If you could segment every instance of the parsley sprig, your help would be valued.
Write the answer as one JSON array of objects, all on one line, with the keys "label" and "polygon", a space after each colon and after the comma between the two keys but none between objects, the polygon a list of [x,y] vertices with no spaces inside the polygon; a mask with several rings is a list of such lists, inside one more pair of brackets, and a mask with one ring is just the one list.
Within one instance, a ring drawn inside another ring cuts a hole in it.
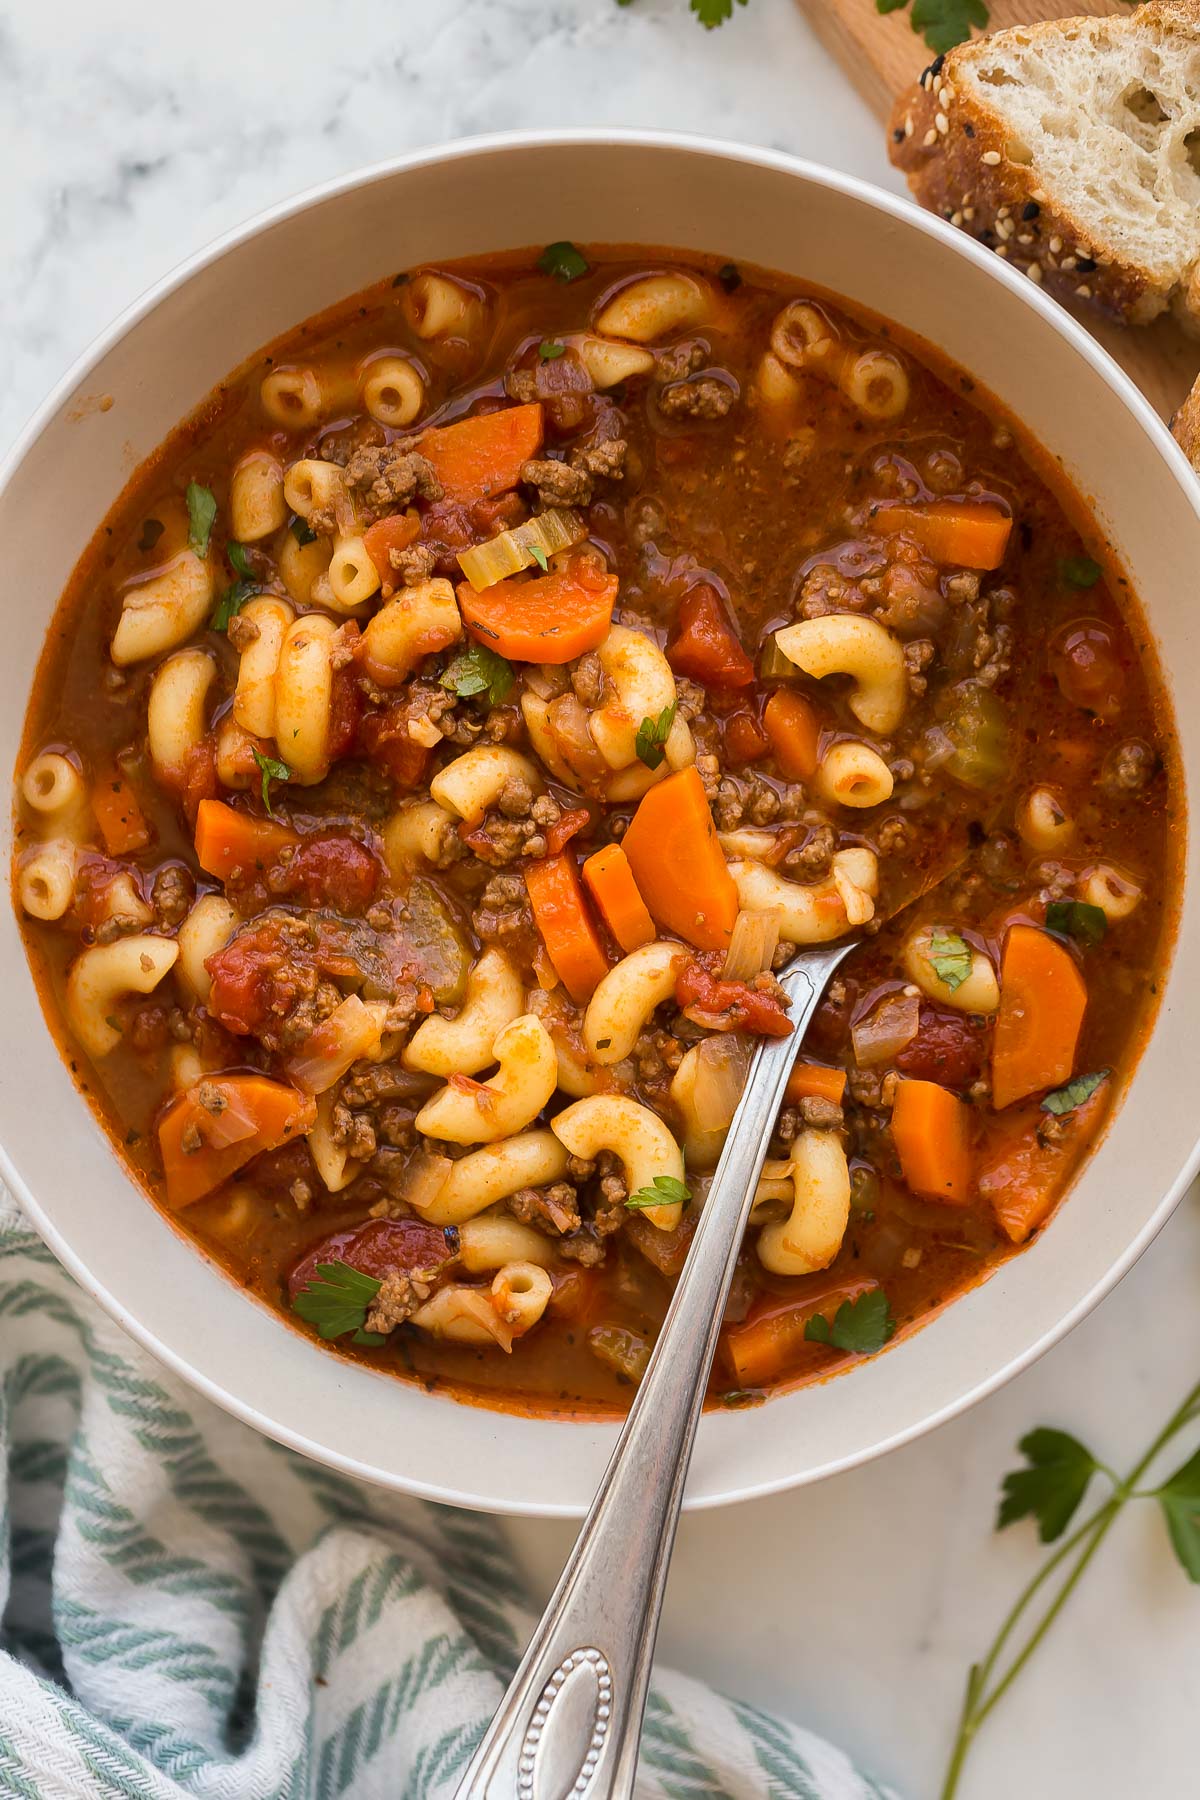
[{"label": "parsley sprig", "polygon": [[806,1340],[823,1343],[850,1353],[869,1355],[879,1352],[894,1335],[896,1325],[885,1290],[877,1288],[860,1295],[857,1299],[843,1301],[836,1312],[832,1323],[820,1312],[806,1322],[804,1336]]},{"label": "parsley sprig", "polygon": [[188,535],[189,546],[198,557],[207,556],[212,529],[217,515],[217,502],[211,490],[192,480],[187,486],[186,499],[189,526]]},{"label": "parsley sprig", "polygon": [[210,629],[219,632],[228,630],[229,622],[253,596],[261,592],[261,584],[256,576],[245,547],[237,541],[230,541],[226,547],[227,557],[237,577],[218,600],[209,621]]},{"label": "parsley sprig", "polygon": [[328,1340],[350,1333],[355,1343],[377,1345],[385,1342],[385,1335],[365,1330],[366,1318],[381,1284],[380,1280],[369,1276],[341,1261],[330,1261],[316,1264],[314,1276],[293,1298],[293,1309],[301,1318],[314,1325],[321,1337]]},{"label": "parsley sprig", "polygon": [[1048,903],[1046,911],[1046,926],[1049,931],[1071,938],[1085,948],[1095,947],[1103,941],[1107,928],[1107,918],[1102,908],[1089,903],[1076,900],[1058,900]]},{"label": "parsley sprig", "polygon": [[[733,16],[735,3],[744,6],[748,4],[748,0],[689,0],[689,10],[705,28],[710,30],[722,25]],[[623,8],[633,4],[635,0],[616,0],[616,4]]]},{"label": "parsley sprig", "polygon": [[[913,31],[922,36],[931,50],[940,56],[970,38],[972,28],[986,29],[990,16],[985,0],[911,0],[910,22]],[[881,14],[888,14],[910,5],[910,0],[876,0],[876,9]]]},{"label": "parsley sprig", "polygon": [[507,660],[483,644],[475,644],[451,662],[440,678],[440,685],[464,698],[486,693],[489,705],[494,706],[502,704],[513,687],[514,673]]},{"label": "parsley sprig", "polygon": [[[1196,1384],[1126,1477],[1121,1477],[1077,1439],[1063,1431],[1039,1426],[1018,1444],[1026,1465],[1004,1476],[996,1529],[1026,1518],[1035,1520],[1041,1541],[1059,1545],[1018,1596],[983,1658],[969,1670],[959,1723],[941,1792],[941,1800],[955,1800],[968,1755],[980,1728],[1028,1664],[1128,1501],[1156,1501],[1178,1560],[1191,1581],[1200,1583],[1200,1449],[1154,1487],[1141,1486],[1152,1464],[1178,1434],[1200,1418],[1200,1383]],[[1110,1483],[1108,1496],[1069,1536],[1065,1536],[1096,1475]]]},{"label": "parsley sprig", "polygon": [[1078,1076],[1059,1088],[1047,1094],[1041,1102],[1041,1110],[1060,1117],[1074,1110],[1090,1099],[1112,1072],[1105,1069],[1099,1071]]},{"label": "parsley sprig", "polygon": [[252,746],[252,753],[260,771],[262,800],[269,817],[275,818],[270,799],[270,780],[286,781],[290,779],[292,772],[289,766],[285,762],[260,752],[256,746]]},{"label": "parsley sprig", "polygon": [[673,726],[677,704],[673,702],[662,710],[656,719],[648,716],[643,719],[637,731],[635,742],[636,754],[643,764],[652,770],[659,768],[664,760],[666,744]]},{"label": "parsley sprig", "polygon": [[685,1204],[691,1200],[691,1193],[685,1182],[670,1176],[656,1175],[651,1185],[643,1188],[628,1196],[624,1202],[626,1209],[638,1211],[670,1204]]},{"label": "parsley sprig", "polygon": [[936,926],[931,932],[925,958],[936,976],[952,993],[970,977],[972,966],[972,953],[970,947],[959,934]]},{"label": "parsley sprig", "polygon": [[568,283],[588,273],[590,265],[585,257],[574,244],[567,240],[559,240],[547,246],[537,259],[537,267],[542,273]]}]

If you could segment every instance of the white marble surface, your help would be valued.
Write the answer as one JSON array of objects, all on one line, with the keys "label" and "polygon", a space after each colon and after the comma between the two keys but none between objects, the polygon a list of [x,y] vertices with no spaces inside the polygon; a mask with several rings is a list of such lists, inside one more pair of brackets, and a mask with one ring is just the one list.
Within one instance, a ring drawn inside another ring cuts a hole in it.
[{"label": "white marble surface", "polygon": [[[879,129],[785,0],[756,0],[720,33],[704,34],[677,0],[453,0],[265,0],[151,7],[136,0],[7,0],[0,13],[0,449],[86,341],[155,277],[217,233],[295,190],[406,148],[468,133],[535,123],[646,125],[703,130],[797,151],[890,185]],[[991,1533],[995,1492],[1018,1435],[1039,1420],[1073,1427],[1115,1463],[1129,1462],[1200,1369],[1200,1211],[1193,1196],[1119,1291],[1054,1354],[968,1417],[883,1462],[798,1494],[684,1521],[668,1602],[662,1648],[680,1666],[788,1712],[837,1738],[916,1800],[934,1794],[967,1664],[1037,1560],[1031,1532]],[[1194,1725],[1200,1693],[1200,1600],[1174,1568],[1156,1519],[1145,1508],[1120,1526],[1026,1681],[985,1731],[963,1791],[964,1800],[1195,1793]],[[536,1586],[547,1587],[570,1541],[568,1528],[524,1524],[510,1532]]]}]

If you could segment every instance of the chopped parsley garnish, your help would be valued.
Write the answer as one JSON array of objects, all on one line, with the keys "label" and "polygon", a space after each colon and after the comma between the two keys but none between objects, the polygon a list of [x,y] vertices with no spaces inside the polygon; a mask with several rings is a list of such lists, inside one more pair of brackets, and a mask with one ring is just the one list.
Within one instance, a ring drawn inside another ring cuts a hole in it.
[{"label": "chopped parsley garnish", "polygon": [[[942,55],[957,45],[969,39],[972,27],[982,30],[988,26],[990,15],[985,0],[911,0],[910,22],[913,31],[923,36],[925,43],[938,55]],[[894,12],[909,4],[909,0],[876,0],[876,9],[881,15]]]},{"label": "chopped parsley garnish", "polygon": [[1060,570],[1064,580],[1071,586],[1083,589],[1090,589],[1100,580],[1103,571],[1100,565],[1092,559],[1082,555],[1067,557],[1060,562]]},{"label": "chopped parsley garnish", "polygon": [[538,352],[540,359],[544,362],[556,360],[565,354],[567,346],[561,343],[551,340],[543,340],[539,345]]},{"label": "chopped parsley garnish", "polygon": [[654,1177],[652,1185],[641,1189],[627,1197],[624,1203],[627,1209],[638,1211],[671,1204],[685,1204],[691,1200],[691,1193],[685,1183],[674,1177],[659,1175]]},{"label": "chopped parsley garnish", "polygon": [[537,260],[537,267],[542,273],[568,283],[588,273],[590,265],[577,247],[567,240],[560,240],[547,246]]},{"label": "chopped parsley garnish", "polygon": [[355,1343],[375,1345],[385,1342],[384,1334],[365,1331],[365,1320],[382,1282],[338,1261],[317,1264],[314,1277],[292,1299],[293,1308],[301,1318],[314,1325],[322,1338],[328,1340],[352,1332]]},{"label": "chopped parsley garnish", "polygon": [[440,678],[440,685],[464,698],[486,693],[489,705],[499,705],[506,699],[513,685],[514,675],[511,665],[498,653],[483,645],[476,644],[452,661]]},{"label": "chopped parsley garnish", "polygon": [[292,771],[286,763],[280,760],[266,755],[259,751],[257,747],[252,746],[252,753],[261,773],[261,791],[264,806],[269,816],[275,817],[271,804],[269,791],[271,780],[286,781],[290,779]]},{"label": "chopped parsley garnish", "polygon": [[[735,0],[689,0],[690,10],[707,30],[719,27],[732,17]],[[744,6],[748,4],[748,0],[736,0],[737,4]]]},{"label": "chopped parsley garnish", "polygon": [[1090,1099],[1112,1072],[1106,1069],[1076,1077],[1063,1086],[1047,1094],[1041,1104],[1041,1110],[1057,1116],[1062,1116],[1076,1109]]},{"label": "chopped parsley garnish", "polygon": [[939,980],[952,992],[969,978],[972,966],[972,953],[969,945],[957,933],[938,927],[931,932],[925,959]]},{"label": "chopped parsley garnish", "polygon": [[857,1299],[844,1301],[837,1309],[832,1325],[820,1312],[806,1322],[804,1335],[806,1340],[820,1342],[853,1354],[873,1354],[881,1350],[894,1334],[896,1326],[885,1291],[879,1287],[861,1295]]},{"label": "chopped parsley garnish", "polygon": [[1088,1449],[1067,1432],[1040,1426],[1019,1440],[1018,1448],[1030,1466],[1008,1473],[1002,1481],[1002,1497],[997,1517],[997,1530],[1029,1516],[1037,1520],[1040,1539],[1048,1544],[1060,1536],[1071,1521],[1098,1466]]},{"label": "chopped parsley garnish", "polygon": [[163,522],[155,518],[149,518],[143,521],[142,532],[137,544],[139,550],[145,552],[152,550],[157,543],[165,528]]},{"label": "chopped parsley garnish", "polygon": [[298,545],[305,546],[315,541],[317,536],[304,517],[297,515],[291,521],[290,529],[294,538]]},{"label": "chopped parsley garnish", "polygon": [[1084,947],[1094,947],[1103,941],[1107,927],[1107,918],[1102,908],[1089,903],[1075,900],[1058,900],[1049,903],[1046,912],[1046,926],[1049,931],[1071,938]]},{"label": "chopped parsley garnish", "polygon": [[665,753],[665,746],[673,726],[677,704],[673,702],[662,710],[657,719],[645,717],[639,726],[635,741],[636,754],[645,766],[653,770],[661,766]]},{"label": "chopped parsley garnish", "polygon": [[255,575],[245,547],[236,541],[230,541],[226,548],[228,559],[237,574],[237,578],[217,601],[209,621],[210,630],[227,631],[231,618],[237,614],[249,599],[261,591],[261,584]]},{"label": "chopped parsley garnish", "polygon": [[539,544],[530,544],[528,548],[536,563],[544,572],[548,572],[548,559],[545,549]]},{"label": "chopped parsley garnish", "polygon": [[207,556],[212,529],[217,515],[217,503],[210,489],[191,480],[186,491],[186,498],[189,526],[188,540],[189,546],[198,557]]}]

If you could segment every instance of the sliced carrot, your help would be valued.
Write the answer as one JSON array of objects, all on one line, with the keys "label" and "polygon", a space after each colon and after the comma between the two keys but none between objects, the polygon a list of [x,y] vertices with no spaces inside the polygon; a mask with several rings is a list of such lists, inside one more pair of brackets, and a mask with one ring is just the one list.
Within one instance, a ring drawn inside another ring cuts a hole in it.
[{"label": "sliced carrot", "polygon": [[961,502],[948,500],[909,505],[901,504],[881,506],[871,513],[868,523],[870,531],[884,535],[902,533],[915,540],[934,562],[988,571],[999,567],[1004,558],[1014,519],[991,502]]},{"label": "sliced carrot", "polygon": [[499,409],[425,432],[419,440],[419,451],[433,466],[448,499],[459,501],[485,499],[516,487],[523,462],[537,455],[544,438],[543,409],[539,402]]},{"label": "sliced carrot", "polygon": [[[254,1073],[210,1076],[176,1100],[162,1117],[157,1131],[165,1176],[168,1204],[175,1208],[187,1207],[221,1185],[254,1157],[305,1134],[316,1120],[316,1102],[284,1084]],[[201,1093],[211,1104],[201,1104]]]},{"label": "sliced carrot", "polygon": [[1079,1159],[1096,1133],[1107,1107],[1104,1088],[1058,1121],[1062,1134],[1042,1142],[1047,1116],[1038,1105],[1025,1106],[997,1121],[984,1150],[978,1173],[978,1193],[991,1204],[998,1224],[1013,1243],[1022,1243],[1045,1221],[1078,1166]]},{"label": "sliced carrot", "polygon": [[135,852],[147,846],[151,836],[150,828],[130,782],[114,762],[99,769],[92,791],[91,799],[92,809],[109,855],[120,856]]},{"label": "sliced carrot", "polygon": [[722,1334],[722,1349],[741,1387],[752,1388],[766,1385],[795,1370],[797,1363],[809,1354],[815,1366],[828,1359],[820,1346],[810,1346],[804,1335],[807,1324],[819,1314],[832,1323],[840,1306],[876,1289],[880,1283],[870,1278],[832,1280],[827,1274],[811,1278],[803,1278],[804,1294],[783,1300],[774,1295],[764,1296],[744,1322],[727,1327]]},{"label": "sliced carrot", "polygon": [[422,521],[414,509],[391,514],[375,522],[363,533],[363,541],[368,555],[375,566],[385,588],[398,586],[397,573],[391,562],[391,551],[400,552],[410,547],[419,535]]},{"label": "sliced carrot", "polygon": [[785,1102],[795,1107],[803,1098],[821,1098],[840,1105],[844,1099],[847,1077],[843,1069],[797,1061],[789,1077],[785,1091]]},{"label": "sliced carrot", "polygon": [[763,724],[781,774],[788,780],[807,780],[815,774],[819,761],[820,722],[814,707],[801,695],[784,687],[771,694],[764,709]]},{"label": "sliced carrot", "polygon": [[638,888],[653,919],[701,949],[727,949],[739,906],[737,891],[720,845],[700,776],[693,764],[647,790],[621,842]]},{"label": "sliced carrot", "polygon": [[203,799],[197,808],[195,843],[197,859],[202,869],[222,881],[227,881],[235,869],[250,871],[271,867],[283,849],[299,842],[299,835],[284,824],[238,811],[220,800]]},{"label": "sliced carrot", "polygon": [[607,971],[609,960],[587,905],[576,864],[570,855],[565,853],[530,863],[525,870],[525,879],[536,923],[555,970],[574,1001],[584,1004]]},{"label": "sliced carrot", "polygon": [[1071,954],[1056,938],[1033,926],[1017,924],[1007,934],[1002,960],[1000,1005],[995,1028],[992,1059],[993,1103],[999,1110],[1040,1090],[1059,1086],[1071,1077],[1087,1002],[1087,987]]},{"label": "sliced carrot", "polygon": [[923,1197],[965,1205],[972,1198],[972,1120],[970,1108],[942,1085],[927,1080],[903,1079],[897,1084],[890,1126],[906,1184],[915,1193]]},{"label": "sliced carrot", "polygon": [[606,573],[594,557],[573,556],[565,568],[534,579],[507,579],[477,592],[467,581],[458,585],[459,608],[470,635],[510,660],[562,664],[598,647],[608,633],[618,588],[618,577]]},{"label": "sliced carrot", "polygon": [[583,879],[608,929],[621,949],[627,954],[653,941],[658,933],[638,889],[627,855],[618,844],[608,844],[588,858],[582,868]]}]

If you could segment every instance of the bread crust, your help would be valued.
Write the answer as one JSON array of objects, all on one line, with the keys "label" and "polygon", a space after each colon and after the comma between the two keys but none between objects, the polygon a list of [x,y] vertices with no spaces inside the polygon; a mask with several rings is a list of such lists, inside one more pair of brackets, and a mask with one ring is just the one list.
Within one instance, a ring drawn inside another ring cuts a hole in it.
[{"label": "bread crust", "polygon": [[[889,152],[892,163],[904,172],[914,197],[1062,299],[1085,302],[1119,322],[1144,324],[1173,305],[1185,327],[1200,335],[1200,294],[1195,283],[1162,282],[1098,241],[1069,208],[1049,196],[1027,149],[1013,139],[1010,125],[960,81],[961,72],[986,53],[988,44],[1019,35],[1023,43],[1058,34],[1070,21],[1051,21],[1009,29],[958,47],[937,58],[896,102],[889,124]],[[1133,17],[1105,19],[1104,25],[1115,34],[1158,21],[1200,27],[1200,0],[1149,0]]]},{"label": "bread crust", "polygon": [[1172,433],[1194,468],[1200,473],[1200,378],[1198,378],[1172,419],[1170,426]]}]

